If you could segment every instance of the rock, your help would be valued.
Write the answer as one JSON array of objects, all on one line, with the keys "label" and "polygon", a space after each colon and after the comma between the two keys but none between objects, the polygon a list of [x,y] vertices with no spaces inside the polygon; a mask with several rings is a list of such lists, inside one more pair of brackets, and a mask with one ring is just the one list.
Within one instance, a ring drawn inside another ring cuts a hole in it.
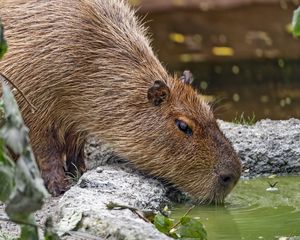
[{"label": "rock", "polygon": [[140,209],[155,210],[160,209],[163,203],[168,202],[165,189],[161,183],[155,180],[144,177],[135,172],[115,166],[104,166],[90,171],[89,171],[82,176],[78,184],[65,193],[60,202],[59,207],[60,222],[58,224],[60,230],[65,231],[72,230],[75,226],[79,226],[78,231],[83,232],[87,232],[91,235],[107,239],[134,239],[138,240],[151,239],[170,239],[169,237],[157,231],[153,225],[146,222],[137,215],[128,209],[120,210],[108,210],[106,204],[110,202],[133,207]]},{"label": "rock", "polygon": [[[60,201],[59,208],[60,229],[69,230],[77,226],[79,231],[107,239],[170,239],[166,236],[158,232],[153,225],[147,223],[130,210],[108,210],[105,205],[111,201],[123,205],[144,209],[156,210],[169,201],[167,192],[169,191],[158,181],[142,175],[124,165],[124,160],[114,155],[112,150],[105,144],[99,144],[92,139],[86,149],[90,168],[96,167],[83,175],[77,185],[66,192]],[[219,121],[219,125],[234,146],[241,158],[244,168],[243,177],[251,177],[268,174],[300,173],[300,120],[291,119],[286,121],[280,121],[262,120],[252,126],[242,125]]]},{"label": "rock", "polygon": [[300,174],[300,120],[296,119],[290,119],[288,120],[277,121],[269,120],[262,120],[251,126],[234,124],[219,120],[218,123],[225,134],[233,144],[243,163],[243,177],[253,177],[268,174]]}]

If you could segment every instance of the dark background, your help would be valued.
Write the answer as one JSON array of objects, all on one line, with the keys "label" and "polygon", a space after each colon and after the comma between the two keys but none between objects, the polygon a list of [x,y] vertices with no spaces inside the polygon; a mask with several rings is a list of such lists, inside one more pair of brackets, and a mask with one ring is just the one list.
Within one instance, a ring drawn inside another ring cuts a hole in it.
[{"label": "dark background", "polygon": [[219,118],[230,121],[242,115],[252,118],[254,115],[256,120],[264,118],[279,119],[287,119],[293,117],[300,118],[300,39],[293,37],[290,30],[293,11],[300,5],[300,1],[267,0],[129,0],[138,10],[139,15],[146,16],[145,20],[153,39],[153,46],[159,58],[170,72],[180,75],[183,70],[187,69],[191,70],[195,77],[194,85],[207,99],[213,103],[215,110],[215,115]]}]

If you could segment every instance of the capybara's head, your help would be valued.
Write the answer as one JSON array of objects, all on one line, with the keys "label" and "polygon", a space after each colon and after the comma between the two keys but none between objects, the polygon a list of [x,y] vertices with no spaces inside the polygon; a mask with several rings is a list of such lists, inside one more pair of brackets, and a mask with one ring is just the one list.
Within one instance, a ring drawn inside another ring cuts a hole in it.
[{"label": "capybara's head", "polygon": [[221,203],[240,178],[241,170],[241,165],[240,160],[231,144],[220,130],[212,111],[201,95],[199,94],[190,86],[177,79],[170,79],[166,81],[158,80],[153,82],[153,85],[149,87],[147,95],[149,107],[155,110],[147,118],[143,118],[143,123],[136,127],[137,134],[141,133],[145,136],[139,142],[143,145],[143,149],[136,149],[136,151],[142,151],[142,155],[137,165],[151,173],[164,179],[192,195],[197,201],[208,203],[212,202],[217,203]]},{"label": "capybara's head", "polygon": [[148,92],[141,93],[146,101],[142,104],[132,104],[133,109],[137,108],[129,120],[124,113],[124,122],[119,130],[117,134],[122,135],[122,131],[126,131],[126,143],[122,144],[122,140],[118,141],[117,148],[125,146],[126,150],[121,150],[137,167],[174,185],[180,189],[189,193],[196,201],[208,203],[212,202],[217,203],[223,202],[224,198],[232,189],[240,178],[241,170],[241,164],[239,159],[231,144],[220,130],[212,111],[202,96],[195,91],[190,85],[184,83],[178,79],[174,79],[170,77],[164,81],[160,80],[153,81],[153,84],[148,88]]}]

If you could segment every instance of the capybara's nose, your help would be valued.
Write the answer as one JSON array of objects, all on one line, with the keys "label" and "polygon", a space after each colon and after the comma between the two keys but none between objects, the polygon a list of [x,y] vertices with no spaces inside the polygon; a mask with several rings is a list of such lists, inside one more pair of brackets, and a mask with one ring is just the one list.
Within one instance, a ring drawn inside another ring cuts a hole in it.
[{"label": "capybara's nose", "polygon": [[231,173],[225,172],[221,172],[219,175],[219,181],[222,186],[226,188],[230,188],[234,186],[238,180],[238,177]]}]

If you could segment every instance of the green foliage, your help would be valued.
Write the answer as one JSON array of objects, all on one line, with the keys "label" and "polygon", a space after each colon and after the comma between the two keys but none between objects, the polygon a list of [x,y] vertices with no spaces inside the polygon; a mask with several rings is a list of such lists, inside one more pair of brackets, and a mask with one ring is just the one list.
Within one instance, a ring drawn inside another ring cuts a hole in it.
[{"label": "green foliage", "polygon": [[[3,83],[3,106],[5,114],[5,122],[0,131],[0,177],[1,181],[0,190],[0,200],[6,203],[6,211],[11,220],[17,223],[21,223],[21,234],[20,239],[38,239],[38,233],[33,213],[42,207],[43,199],[48,196],[48,194],[39,173],[32,150],[29,143],[28,130],[24,123],[15,100],[9,89],[10,88]],[[11,160],[8,153],[13,153],[17,158],[16,163]],[[6,150],[10,148],[10,152]]]},{"label": "green foliage", "polygon": [[118,204],[116,203],[110,202],[105,206],[110,210],[117,209],[121,210],[122,209],[128,209],[137,214],[141,218],[147,222],[152,222],[157,229],[161,232],[175,239],[190,239],[207,240],[207,234],[202,224],[199,220],[193,218],[187,217],[188,213],[192,210],[194,206],[193,206],[181,217],[179,221],[175,222],[175,220],[168,217],[171,213],[167,206],[162,210],[163,214],[159,213],[154,215],[153,212],[149,213],[150,212],[140,210],[133,207]]},{"label": "green foliage", "polygon": [[298,36],[299,38],[300,34],[300,7],[298,7],[294,12],[292,22],[292,31],[294,36]]},{"label": "green foliage", "polygon": [[255,115],[253,112],[252,116],[245,116],[243,111],[240,116],[236,115],[232,122],[236,124],[249,125],[254,125],[256,122]]},{"label": "green foliage", "polygon": [[202,224],[199,220],[188,217],[182,217],[180,220],[180,224],[176,232],[181,239],[185,239],[189,238],[196,239],[207,239],[207,234]]},{"label": "green foliage", "polygon": [[[10,219],[11,220],[21,225],[21,231],[20,240],[39,240],[38,227],[36,224],[33,213],[42,207],[43,201],[48,195],[48,193],[44,186],[29,142],[28,134],[28,130],[24,123],[15,100],[9,89],[10,88],[3,83],[3,100],[2,109],[5,114],[5,120],[3,125],[0,130],[0,201],[6,203],[6,211]],[[45,239],[50,240],[59,240],[57,234],[52,230],[52,225],[47,221],[45,231]],[[8,153],[13,153],[17,158],[16,162],[12,161]]]},{"label": "green foliage", "polygon": [[2,139],[0,139],[0,183],[1,181],[0,190],[0,201],[4,202],[5,201],[9,198],[10,194],[10,190],[14,187],[15,183],[14,181],[14,177],[15,171],[14,173],[15,168],[14,164],[6,155],[4,149],[4,143]]},{"label": "green foliage", "polygon": [[2,58],[7,51],[7,45],[6,41],[4,37],[4,30],[0,19],[0,59]]},{"label": "green foliage", "polygon": [[207,234],[201,222],[197,219],[191,218],[192,217],[183,216],[176,224],[174,220],[167,217],[159,213],[155,216],[154,220],[154,224],[157,229],[161,232],[175,239],[193,239],[206,240],[207,238]]},{"label": "green foliage", "polygon": [[167,217],[159,213],[159,214],[156,215],[154,219],[154,224],[157,229],[161,232],[165,234],[169,235],[172,228],[174,224],[174,220]]}]

